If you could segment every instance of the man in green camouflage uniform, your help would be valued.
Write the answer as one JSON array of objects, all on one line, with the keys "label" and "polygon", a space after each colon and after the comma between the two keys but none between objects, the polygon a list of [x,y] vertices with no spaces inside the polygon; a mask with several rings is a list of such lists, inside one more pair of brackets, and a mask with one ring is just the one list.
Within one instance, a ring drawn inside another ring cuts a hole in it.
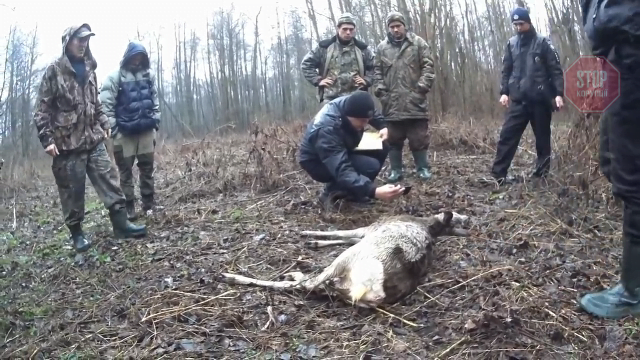
[{"label": "man in green camouflage uniform", "polygon": [[374,94],[380,99],[382,106],[382,112],[387,122],[388,138],[390,149],[389,157],[391,170],[388,181],[393,183],[402,179],[402,151],[405,139],[409,139],[409,147],[412,152],[417,172],[421,179],[426,180],[431,178],[430,168],[427,157],[430,137],[428,124],[429,112],[427,101],[427,94],[430,90],[435,78],[434,65],[430,47],[425,40],[413,33],[406,30],[405,23],[405,18],[400,12],[390,12],[386,19],[386,23],[389,29],[388,37],[376,47],[374,66]]},{"label": "man in green camouflage uniform", "polygon": [[306,80],[318,89],[317,97],[320,103],[324,104],[338,97],[349,94],[359,89],[367,91],[372,84],[373,54],[367,44],[354,37],[356,27],[355,18],[351,13],[344,13],[337,20],[337,34],[331,38],[320,41],[317,46],[306,54],[301,63],[301,70]]},{"label": "man in green camouflage uniform", "polygon": [[62,37],[62,55],[47,67],[42,77],[38,92],[37,106],[34,117],[39,139],[46,152],[53,157],[52,170],[58,188],[64,219],[71,233],[71,239],[76,250],[80,252],[88,250],[91,244],[84,236],[81,224],[84,218],[85,181],[88,176],[103,204],[108,209],[115,237],[126,238],[146,235],[146,227],[132,224],[128,221],[124,206],[125,200],[123,193],[118,184],[117,172],[108,155],[104,142],[110,135],[109,122],[103,111],[98,95],[97,81],[95,71],[97,64],[89,48],[89,40],[94,34],[88,24],[70,27],[65,30]]}]

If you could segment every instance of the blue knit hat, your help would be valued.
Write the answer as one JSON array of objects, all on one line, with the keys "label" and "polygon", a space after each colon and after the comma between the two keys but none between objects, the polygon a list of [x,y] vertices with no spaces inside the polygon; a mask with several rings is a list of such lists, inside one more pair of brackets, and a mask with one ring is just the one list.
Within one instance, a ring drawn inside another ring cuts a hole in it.
[{"label": "blue knit hat", "polygon": [[511,20],[512,22],[517,21],[523,21],[528,23],[531,24],[531,20],[529,15],[529,11],[527,9],[520,7],[518,7],[513,10],[511,14]]}]

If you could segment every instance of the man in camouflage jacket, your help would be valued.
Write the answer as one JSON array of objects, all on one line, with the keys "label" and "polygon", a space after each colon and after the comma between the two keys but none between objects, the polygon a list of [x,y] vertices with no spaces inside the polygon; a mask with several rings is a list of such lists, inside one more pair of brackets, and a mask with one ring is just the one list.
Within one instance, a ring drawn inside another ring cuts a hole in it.
[{"label": "man in camouflage jacket", "polygon": [[405,17],[400,12],[390,12],[385,20],[389,30],[387,38],[376,47],[374,66],[374,93],[381,100],[383,114],[386,118],[389,135],[388,139],[390,148],[389,158],[391,171],[388,180],[393,183],[402,179],[402,151],[404,144],[404,140],[408,138],[418,176],[425,181],[431,178],[430,168],[427,157],[430,137],[428,129],[429,114],[427,95],[431,88],[435,78],[434,65],[430,47],[424,39],[406,29]]},{"label": "man in camouflage jacket", "polygon": [[355,18],[351,13],[344,13],[337,20],[337,35],[319,42],[317,46],[306,54],[301,63],[301,70],[306,80],[318,89],[317,98],[323,104],[343,95],[349,94],[359,89],[367,91],[372,84],[373,54],[366,44],[354,37],[356,27]]},{"label": "man in camouflage jacket", "polygon": [[109,122],[103,111],[99,98],[95,71],[97,64],[89,48],[89,40],[94,34],[88,24],[70,27],[65,30],[62,37],[62,55],[47,67],[42,77],[38,92],[37,106],[34,117],[39,139],[46,152],[53,157],[52,170],[58,188],[64,219],[71,233],[71,239],[76,250],[80,252],[88,250],[91,244],[84,236],[81,225],[84,215],[85,180],[88,176],[103,204],[108,209],[115,237],[133,237],[146,235],[146,227],[132,224],[127,220],[127,215],[124,207],[125,199],[117,181],[117,173],[107,153],[104,141],[110,134]]}]

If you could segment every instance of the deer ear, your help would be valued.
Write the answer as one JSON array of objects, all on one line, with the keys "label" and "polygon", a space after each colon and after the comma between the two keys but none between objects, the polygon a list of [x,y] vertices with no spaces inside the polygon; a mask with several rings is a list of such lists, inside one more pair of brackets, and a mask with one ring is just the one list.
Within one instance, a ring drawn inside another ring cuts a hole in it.
[{"label": "deer ear", "polygon": [[450,225],[453,218],[453,213],[450,211],[446,211],[442,214],[444,214],[443,219],[443,224],[446,226]]}]

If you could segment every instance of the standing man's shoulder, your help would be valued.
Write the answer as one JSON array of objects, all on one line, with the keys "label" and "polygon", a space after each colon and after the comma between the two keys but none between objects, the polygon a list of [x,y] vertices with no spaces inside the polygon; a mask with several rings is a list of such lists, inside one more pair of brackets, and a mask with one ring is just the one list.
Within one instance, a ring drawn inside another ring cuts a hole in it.
[{"label": "standing man's shoulder", "polygon": [[322,49],[326,50],[329,46],[336,42],[336,36],[333,36],[333,37],[319,41],[317,44],[315,49],[316,51]]}]

